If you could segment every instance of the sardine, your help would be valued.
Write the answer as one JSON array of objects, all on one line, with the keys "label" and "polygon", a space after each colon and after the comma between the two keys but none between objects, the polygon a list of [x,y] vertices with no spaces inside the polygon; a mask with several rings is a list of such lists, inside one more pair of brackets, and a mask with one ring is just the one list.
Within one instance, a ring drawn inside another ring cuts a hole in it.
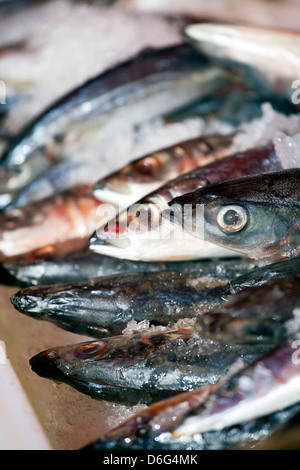
[{"label": "sardine", "polygon": [[[138,331],[128,335],[122,335],[49,349],[38,354],[30,360],[31,367],[38,375],[65,382],[96,398],[115,400],[119,392],[119,401],[127,401],[134,390],[143,391],[148,404],[151,400],[183,391],[192,390],[201,386],[214,383],[225,375],[235,361],[242,358],[249,364],[256,358],[261,356],[266,349],[262,347],[236,346],[226,347],[201,340],[194,332],[193,327],[182,327],[176,330],[168,329],[160,330],[157,326],[154,330]],[[116,392],[113,396],[105,393],[105,385]]]},{"label": "sardine", "polygon": [[233,135],[206,136],[188,140],[163,149],[135,160],[120,170],[100,181],[94,186],[94,195],[100,200],[105,203],[111,203],[118,207],[119,211],[129,206],[148,194],[151,193],[168,181],[173,179],[198,167],[206,165],[218,159],[224,158],[230,151],[233,141]]},{"label": "sardine", "polygon": [[185,30],[186,36],[196,49],[220,62],[245,70],[245,80],[252,80],[256,86],[262,86],[275,92],[283,94],[290,98],[293,92],[294,82],[299,79],[300,67],[300,35],[298,31],[291,31],[242,25],[218,24],[201,23],[188,25]]},{"label": "sardine", "polygon": [[[300,197],[298,181],[300,174],[300,168],[293,168],[288,170],[275,171],[265,174],[250,175],[213,184],[179,197],[174,198],[169,204],[174,223],[178,223],[182,229],[204,240],[238,252],[255,259],[261,258],[275,261],[297,255],[299,248],[299,233]],[[168,210],[165,217],[170,218],[170,214]]]},{"label": "sardine", "polygon": [[98,209],[101,203],[93,194],[91,186],[81,186],[46,199],[41,202],[32,203],[22,208],[15,209],[10,212],[0,214],[0,255],[1,261],[27,254],[32,257],[36,254],[58,252],[60,246],[64,246],[66,251],[73,251],[79,246],[86,245],[87,241],[99,223]]},{"label": "sardine", "polygon": [[230,249],[218,250],[218,245],[203,240],[197,239],[169,220],[162,217],[168,207],[168,203],[175,197],[222,180],[243,175],[263,173],[282,168],[282,163],[275,153],[272,145],[259,149],[253,149],[235,154],[189,172],[167,183],[156,190],[122,212],[102,227],[98,227],[90,240],[90,247],[92,251],[101,254],[126,259],[147,261],[180,260],[215,257],[231,257],[238,254]]},{"label": "sardine", "polygon": [[197,263],[184,270],[180,269],[168,271],[126,273],[100,277],[73,284],[65,284],[30,287],[22,289],[11,297],[11,302],[17,310],[38,319],[50,321],[63,328],[77,333],[98,337],[120,334],[131,320],[138,322],[149,321],[151,325],[165,325],[172,324],[182,318],[193,318],[205,310],[219,306],[222,302],[222,294],[229,280],[251,268],[249,265],[235,261],[222,263],[218,261],[201,268]]},{"label": "sardine", "polygon": [[[107,173],[108,157],[105,153],[108,138],[113,130],[114,141],[125,132],[133,135],[137,126],[145,121],[144,109],[148,109],[146,121],[150,121],[204,96],[210,93],[228,80],[222,69],[209,67],[205,60],[188,45],[180,45],[160,50],[149,50],[130,60],[125,62],[93,79],[56,102],[26,127],[5,152],[0,161],[0,188],[2,193],[17,195],[14,205],[21,205],[25,197],[21,190],[31,182],[36,181],[35,187],[42,184],[38,180],[49,168],[61,165],[65,172],[70,171],[73,166],[81,168],[80,179],[81,184],[94,184]],[[57,168],[48,182],[47,195],[55,187],[55,192],[75,183],[71,176],[57,179]],[[119,146],[118,158],[112,164],[112,171],[116,166],[129,161],[132,149],[128,152],[127,145]],[[116,155],[116,147],[112,153]]]}]

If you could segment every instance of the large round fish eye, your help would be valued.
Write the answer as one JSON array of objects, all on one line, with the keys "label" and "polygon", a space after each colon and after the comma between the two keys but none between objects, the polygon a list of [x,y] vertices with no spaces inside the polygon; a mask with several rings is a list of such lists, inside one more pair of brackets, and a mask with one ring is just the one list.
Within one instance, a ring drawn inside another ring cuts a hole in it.
[{"label": "large round fish eye", "polygon": [[217,222],[220,228],[224,231],[228,233],[234,233],[242,230],[245,226],[248,220],[248,215],[246,211],[243,207],[236,205],[228,205],[222,207],[219,211],[217,215]]}]

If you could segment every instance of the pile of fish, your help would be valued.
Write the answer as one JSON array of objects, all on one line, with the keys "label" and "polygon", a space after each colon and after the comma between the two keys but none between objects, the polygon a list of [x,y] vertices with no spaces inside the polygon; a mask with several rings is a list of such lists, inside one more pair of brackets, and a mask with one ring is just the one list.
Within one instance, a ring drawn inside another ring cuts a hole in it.
[{"label": "pile of fish", "polygon": [[[193,22],[184,17],[184,35],[177,34],[178,43],[144,49],[109,67],[57,98],[12,136],[2,131],[4,145],[0,160],[0,282],[20,289],[10,299],[16,310],[33,318],[52,323],[65,330],[92,338],[88,341],[50,348],[28,359],[34,374],[64,383],[98,400],[129,405],[144,404],[144,409],[85,446],[84,450],[123,449],[172,450],[245,449],[288,429],[300,413],[300,277],[300,117],[293,84],[300,79],[300,33],[254,26]],[[0,118],[5,130],[21,97],[12,80],[8,103]],[[105,7],[130,15],[133,2]],[[163,19],[171,29],[171,19]]]}]

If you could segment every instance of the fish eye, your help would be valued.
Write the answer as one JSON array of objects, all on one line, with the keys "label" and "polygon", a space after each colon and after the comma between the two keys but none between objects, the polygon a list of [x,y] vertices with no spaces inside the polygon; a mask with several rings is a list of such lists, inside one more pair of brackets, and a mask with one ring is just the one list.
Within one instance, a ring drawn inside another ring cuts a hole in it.
[{"label": "fish eye", "polygon": [[11,176],[9,177],[7,185],[9,189],[13,189],[18,188],[20,184],[26,183],[27,180],[30,175],[30,170],[28,166],[29,165],[23,164],[21,165],[17,165],[12,168]]},{"label": "fish eye", "polygon": [[151,176],[154,174],[158,167],[158,162],[156,158],[152,156],[153,157],[146,157],[138,162],[137,165],[137,169],[140,174],[144,176]]},{"label": "fish eye", "polygon": [[234,233],[239,231],[244,228],[248,220],[248,215],[246,211],[243,207],[236,205],[229,205],[222,207],[219,211],[217,215],[217,222],[220,228],[224,231],[228,233]]},{"label": "fish eye", "polygon": [[6,229],[14,229],[17,225],[19,223],[23,220],[23,214],[21,210],[17,209],[14,210],[6,214],[3,214],[3,219],[2,219],[5,225]]}]

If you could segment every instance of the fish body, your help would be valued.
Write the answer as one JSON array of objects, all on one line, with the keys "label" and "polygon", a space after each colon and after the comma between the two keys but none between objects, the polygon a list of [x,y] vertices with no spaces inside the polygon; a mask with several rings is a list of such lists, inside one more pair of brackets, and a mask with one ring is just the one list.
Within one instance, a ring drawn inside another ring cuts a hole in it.
[{"label": "fish body", "polygon": [[85,244],[97,226],[99,220],[97,210],[102,202],[93,196],[92,186],[81,186],[46,199],[42,201],[29,204],[22,208],[15,209],[10,212],[0,214],[0,250],[2,262],[6,260],[24,255],[34,257],[34,253],[38,256],[44,252],[50,254],[59,251],[59,247],[64,247],[66,251],[72,251]]},{"label": "fish body", "polygon": [[260,347],[235,346],[228,348],[221,347],[217,344],[199,342],[192,327],[182,327],[177,329],[162,329],[156,328],[117,336],[49,349],[31,358],[30,363],[33,370],[40,375],[55,380],[64,381],[95,397],[104,398],[102,386],[107,385],[121,390],[119,401],[127,401],[127,389],[130,393],[134,390],[146,392],[154,398],[168,393],[174,395],[181,391],[191,390],[207,384],[214,383],[228,371],[231,365],[242,356],[247,361],[253,362],[254,358],[263,354],[264,348]]},{"label": "fish body", "polygon": [[[218,86],[223,83],[224,77],[222,70],[207,66],[205,60],[187,45],[180,45],[160,50],[152,50],[142,53],[137,57],[119,65],[82,85],[51,106],[26,127],[14,140],[1,158],[0,165],[0,187],[3,194],[13,194],[15,206],[24,204],[24,199],[28,201],[29,196],[22,193],[22,189],[29,191],[28,184],[32,182],[41,189],[39,179],[51,168],[61,164],[64,174],[64,187],[74,183],[76,166],[81,169],[81,183],[95,183],[105,175],[104,165],[108,157],[104,153],[103,143],[107,146],[107,139],[113,129],[116,140],[116,128],[121,136],[125,132],[133,135],[137,126],[145,121],[144,110],[146,106],[148,122],[191,102],[212,91],[218,81]],[[48,177],[48,192],[59,189],[62,182],[60,178],[54,177],[58,170]],[[119,147],[119,165],[128,161],[130,157],[126,152],[126,145]],[[72,168],[72,181],[68,181],[67,174]],[[113,149],[114,156],[117,148]]]},{"label": "fish body", "polygon": [[244,423],[292,406],[299,402],[299,389],[300,385],[299,362],[297,358],[297,341],[295,337],[282,343],[264,356],[236,374],[223,383],[219,388],[212,393],[205,403],[188,415],[184,419],[173,433],[174,437],[228,428],[239,423]]},{"label": "fish body", "polygon": [[82,449],[87,451],[104,450],[120,450],[124,449],[139,450],[225,450],[257,448],[271,437],[297,419],[300,407],[298,397],[299,375],[297,371],[300,365],[292,364],[291,357],[297,356],[297,344],[286,342],[268,352],[248,366],[238,366],[217,382],[152,404],[146,409],[134,415]]},{"label": "fish body", "polygon": [[[297,313],[300,305],[300,282],[299,271],[295,274],[280,278],[278,274],[273,280],[262,282],[257,278],[259,284],[249,287],[239,288],[237,293],[229,296],[219,310],[208,312],[197,319],[195,327],[199,334],[221,342],[264,342],[276,344],[287,338],[295,329],[299,328]],[[249,277],[252,281],[255,273],[255,268]],[[246,273],[242,278],[248,278]]]},{"label": "fish body", "polygon": [[250,262],[242,263],[243,258],[225,259],[216,262],[209,260],[201,260],[174,262],[151,262],[135,261],[100,255],[89,250],[86,242],[83,247],[75,248],[72,242],[72,249],[60,253],[56,251],[57,247],[51,252],[44,250],[26,255],[8,259],[2,262],[0,276],[1,284],[10,285],[31,286],[82,282],[92,278],[124,273],[152,272],[197,269],[205,275],[209,274],[215,276],[227,276],[231,281],[236,274],[247,272],[257,265]]},{"label": "fish body", "polygon": [[168,182],[119,214],[105,225],[97,228],[90,240],[90,249],[96,253],[125,259],[149,261],[174,260],[182,260],[216,257],[232,257],[238,253],[234,250],[225,248],[213,243],[206,239],[197,239],[179,226],[162,216],[168,207],[168,203],[175,198],[195,190],[231,177],[239,177],[243,175],[263,173],[282,168],[282,163],[275,153],[272,145],[263,148],[253,149],[226,157],[202,167],[197,168]]},{"label": "fish body", "polygon": [[297,167],[285,170],[275,171],[264,174],[250,175],[213,184],[174,199],[169,204],[175,223],[179,223],[183,229],[205,240],[239,252],[252,258],[259,259],[267,259],[274,261],[297,255],[299,248],[299,226],[300,204],[299,181],[300,171]]},{"label": "fish body", "polygon": [[219,306],[222,301],[222,294],[230,279],[249,268],[241,263],[223,264],[219,262],[202,269],[196,266],[191,266],[187,269],[178,269],[173,271],[124,273],[90,279],[79,283],[30,287],[22,289],[11,297],[11,301],[16,309],[35,318],[50,321],[61,327],[80,334],[85,334],[96,337],[120,334],[131,320],[138,322],[147,321],[154,325],[166,325],[171,324],[182,318],[193,318],[205,310]]},{"label": "fish body", "polygon": [[212,58],[227,65],[246,70],[245,79],[249,79],[249,75],[255,84],[259,84],[275,92],[291,97],[295,80],[299,79],[300,65],[299,53],[300,49],[300,36],[298,31],[292,31],[243,25],[217,24],[203,23],[188,25],[185,30],[186,36],[194,46],[198,50]]}]

